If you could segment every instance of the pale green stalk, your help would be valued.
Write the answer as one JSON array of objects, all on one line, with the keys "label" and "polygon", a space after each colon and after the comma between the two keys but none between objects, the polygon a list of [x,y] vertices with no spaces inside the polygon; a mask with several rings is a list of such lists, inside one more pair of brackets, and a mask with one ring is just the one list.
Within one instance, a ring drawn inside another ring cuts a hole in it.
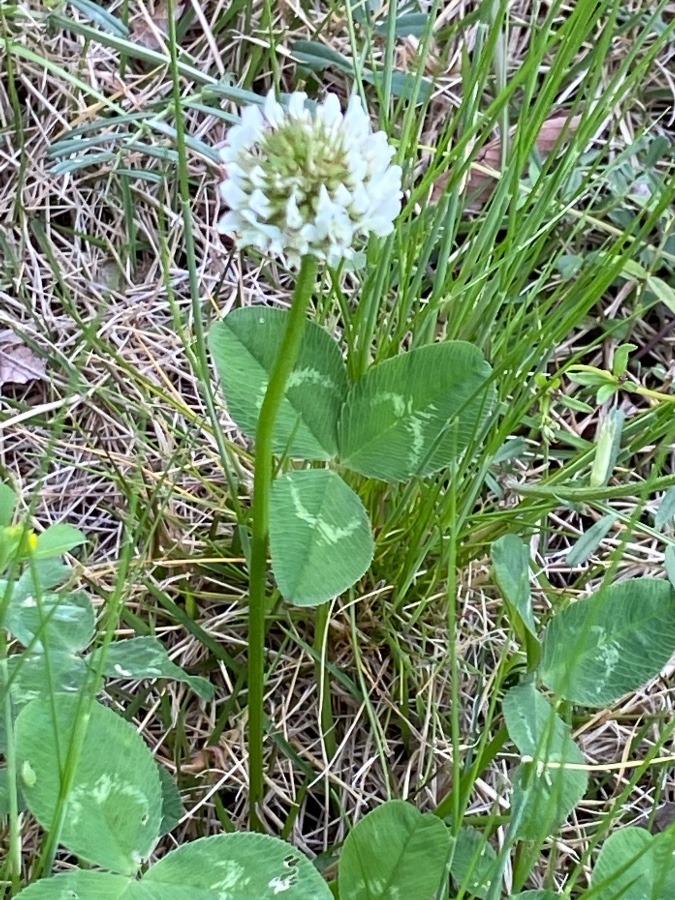
[{"label": "pale green stalk", "polygon": [[319,690],[319,710],[321,731],[325,753],[328,759],[333,759],[337,751],[337,743],[335,735],[335,724],[333,720],[329,674],[325,665],[330,624],[330,603],[323,603],[316,609],[315,624],[314,647],[316,654],[316,661],[315,665],[316,679]]},{"label": "pale green stalk", "polygon": [[256,434],[254,479],[252,509],[252,533],[249,587],[248,720],[249,778],[250,802],[249,819],[251,830],[263,831],[260,809],[264,794],[263,738],[264,734],[264,662],[267,556],[269,521],[269,502],[273,471],[273,433],[288,378],[297,360],[306,323],[306,315],[316,281],[318,262],[316,258],[308,255],[302,259],[285,333],[261,407]]},{"label": "pale green stalk", "polygon": [[8,876],[14,893],[18,892],[20,884],[21,862],[21,837],[18,802],[16,755],[14,741],[14,724],[13,720],[11,694],[7,661],[7,641],[5,632],[0,627],[0,684],[4,685],[3,714],[6,737],[6,746],[5,751],[7,774],[7,793],[9,820],[9,847],[6,863]]},{"label": "pale green stalk", "polygon": [[7,774],[7,792],[9,820],[9,849],[5,865],[14,892],[18,892],[21,868],[21,838],[18,803],[16,756],[14,742],[14,725],[12,711],[11,688],[7,660],[8,642],[4,624],[11,597],[15,565],[10,565],[7,575],[7,585],[0,599],[0,683],[3,693],[2,713],[6,737],[6,747],[5,751]]}]

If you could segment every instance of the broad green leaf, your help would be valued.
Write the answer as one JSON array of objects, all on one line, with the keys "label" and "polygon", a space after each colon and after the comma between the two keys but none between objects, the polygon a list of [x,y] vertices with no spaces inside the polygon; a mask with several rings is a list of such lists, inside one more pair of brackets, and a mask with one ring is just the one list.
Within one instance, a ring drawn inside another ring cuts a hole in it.
[{"label": "broad green leaf", "polygon": [[3,766],[4,767],[0,767],[0,816],[6,816],[9,811],[8,782],[9,782],[7,768]]},{"label": "broad green leaf", "polygon": [[[294,58],[304,67],[314,72],[320,72],[328,68],[332,67],[351,75],[354,71],[352,61],[327,45],[315,41],[299,40],[292,44],[291,51]],[[426,101],[433,91],[433,83],[428,79],[423,77],[419,78],[413,73],[394,70],[391,74],[390,88],[392,96],[410,99],[415,95],[418,103]],[[370,84],[382,85],[384,76],[382,72],[363,70],[361,74],[364,81]]]},{"label": "broad green leaf", "polygon": [[582,401],[575,397],[562,394],[558,397],[558,402],[562,405],[572,410],[589,414],[594,412],[594,407],[586,402]]},{"label": "broad green leaf", "polygon": [[578,768],[566,768],[565,764],[584,766],[584,756],[572,739],[569,727],[560,719],[545,698],[530,684],[523,684],[509,690],[503,699],[502,706],[506,725],[509,735],[525,759],[518,767],[514,780],[513,815],[515,834],[520,840],[538,841],[553,833],[583,797],[588,787],[588,772]]},{"label": "broad green leaf", "polygon": [[559,695],[572,702],[588,706],[605,706],[642,685],[657,675],[675,652],[675,591],[669,582],[651,578],[638,578],[601,589],[589,599],[573,603],[553,617],[544,634],[540,675],[545,685]]},{"label": "broad green leaf", "polygon": [[675,590],[675,545],[671,544],[666,547],[664,558],[664,564],[667,576],[671,585]]},{"label": "broad green leaf", "polygon": [[[79,694],[86,682],[89,675],[84,660],[63,650],[52,650],[49,654],[37,653],[16,653],[0,664],[0,702],[5,699],[8,682],[11,693],[13,718],[17,716],[22,708],[33,700],[38,700],[48,693]],[[0,716],[0,752],[4,752],[7,738],[4,714]]]},{"label": "broad green leaf", "polygon": [[584,263],[584,257],[580,255],[568,254],[562,254],[555,259],[555,266],[563,277],[566,280],[574,278],[580,271]]},{"label": "broad green leaf", "polygon": [[87,862],[124,874],[134,874],[153,849],[159,833],[162,799],[158,770],[152,754],[134,727],[111,710],[95,702],[90,704],[78,697],[57,694],[29,703],[20,713],[16,722],[16,744],[18,769],[22,774],[22,787],[28,808],[45,829],[51,828],[59,797],[61,780],[58,760],[63,765],[71,743],[76,719],[86,717],[78,724],[86,729],[79,759],[75,760],[72,787],[67,800],[67,811],[59,839],[67,849]]},{"label": "broad green leaf", "polygon": [[636,344],[626,343],[617,346],[614,352],[612,367],[612,373],[619,378],[623,377],[627,373],[629,358],[631,353],[639,348]]},{"label": "broad green leaf", "polygon": [[563,895],[548,890],[542,889],[540,890],[530,890],[519,893],[515,895],[511,895],[510,900],[562,900]]},{"label": "broad green leaf", "polygon": [[45,646],[53,650],[65,650],[73,652],[86,648],[92,640],[95,629],[95,614],[90,597],[85,591],[65,591],[61,593],[47,593],[40,596],[29,595],[23,598],[20,592],[13,594],[7,610],[6,626],[13,636],[25,646],[31,645],[32,651],[41,651]]},{"label": "broad green leaf", "polygon": [[568,757],[570,762],[584,763],[584,757],[572,739],[569,726],[558,716],[552,706],[530,682],[509,689],[502,700],[502,708],[508,733],[521,754],[538,759],[552,759],[552,753]]},{"label": "broad green leaf", "polygon": [[[621,444],[625,414],[621,408],[613,407],[608,413],[601,423],[597,431],[595,454],[589,477],[589,483],[591,487],[596,487],[606,485],[614,469]],[[600,395],[604,388],[601,387],[596,397],[596,403],[601,406],[617,389],[615,384],[604,398]]]},{"label": "broad green leaf", "polygon": [[654,517],[654,524],[656,528],[661,529],[668,524],[672,524],[675,520],[675,486],[668,489],[663,496]]},{"label": "broad green leaf", "polygon": [[16,505],[16,497],[13,490],[4,482],[0,482],[0,530],[11,525]]},{"label": "broad green leaf", "polygon": [[[169,678],[175,681],[187,683],[200,698],[207,700],[213,699],[214,687],[206,678],[190,675],[171,661],[165,648],[159,640],[150,636],[142,636],[131,639],[113,642],[106,648],[103,669],[103,675],[114,678]],[[98,672],[102,647],[92,653],[88,659],[90,667]]]},{"label": "broad green leaf", "polygon": [[499,866],[496,853],[493,848],[481,832],[471,828],[461,828],[455,839],[450,869],[452,877],[458,888],[462,888],[464,896],[468,894],[480,898],[485,898],[489,895],[493,881],[498,875]]},{"label": "broad green leaf", "polygon": [[[234,833],[203,838],[186,844],[171,852],[149,869],[141,883],[155,888],[154,897],[164,897],[164,886],[183,886],[185,898],[201,897],[217,899],[229,897],[238,900],[265,900],[282,897],[286,900],[331,900],[332,894],[326,883],[311,862],[300,852],[285,842],[266,835],[250,833]],[[194,893],[195,888],[201,888],[204,892]]]},{"label": "broad green leaf", "polygon": [[385,803],[368,814],[352,829],[345,842],[339,864],[339,886],[340,900],[375,900],[395,897],[408,898],[432,898],[446,877],[451,835],[441,820],[432,814],[423,813],[404,801],[394,800]]},{"label": "broad green leaf", "polygon": [[35,597],[43,594],[51,588],[64,584],[72,573],[72,569],[61,560],[52,558],[39,560],[31,558],[18,579],[11,581],[0,579],[0,602],[7,605],[7,609],[14,609],[23,605],[30,606],[35,604]]},{"label": "broad green leaf", "polygon": [[[614,463],[606,467],[606,474],[604,478],[599,480],[600,464],[604,458],[603,452],[607,439],[603,440],[606,431],[610,433],[613,443],[608,446],[617,445],[617,451],[620,445],[621,433],[616,427],[616,423],[612,422],[609,429],[601,428],[598,437],[598,454],[595,460],[599,460],[597,472],[594,467],[588,482],[593,486],[604,484],[611,473]],[[596,393],[596,405],[601,406],[619,393],[619,385],[603,385]],[[624,424],[622,415],[619,420],[619,425]],[[610,415],[618,411],[614,409],[610,411]],[[610,417],[609,415],[604,424],[606,425]]]},{"label": "broad green leaf", "polygon": [[[395,34],[399,38],[405,38],[411,35],[419,38],[423,37],[429,25],[429,12],[408,12],[396,16]],[[389,23],[385,21],[375,25],[374,30],[385,38],[389,28]]]},{"label": "broad green leaf", "polygon": [[158,771],[162,794],[161,819],[159,833],[160,837],[171,832],[181,819],[185,812],[181,799],[179,790],[174,779],[168,771],[162,766],[158,764]]},{"label": "broad green leaf", "polygon": [[494,392],[486,383],[492,371],[478,348],[466,342],[449,341],[415,349],[373,366],[350,391],[342,409],[338,431],[339,455],[344,466],[368,476],[388,481],[398,481],[433,473],[454,461],[476,436],[493,402]]},{"label": "broad green leaf", "polygon": [[639,263],[633,259],[626,259],[623,264],[622,276],[628,279],[635,279],[643,281],[646,285],[660,301],[667,305],[672,312],[675,312],[675,290],[669,283],[658,277],[653,275]]},{"label": "broad green leaf", "polygon": [[567,371],[567,375],[572,382],[588,387],[601,387],[606,385],[615,386],[615,382],[612,375],[604,370],[589,366],[583,366],[571,366]]},{"label": "broad green leaf", "polygon": [[70,0],[71,5],[86,15],[96,24],[105,31],[120,37],[125,38],[129,36],[129,30],[125,24],[118,18],[91,0]]},{"label": "broad green leaf", "polygon": [[11,562],[15,567],[30,555],[31,548],[30,543],[34,538],[32,531],[24,525],[20,524],[0,527],[0,572],[4,571]]},{"label": "broad green leaf", "polygon": [[566,559],[569,566],[577,566],[581,565],[595,552],[602,541],[612,528],[618,517],[616,514],[607,514],[600,519],[581,536],[567,554]]},{"label": "broad green leaf", "polygon": [[30,702],[44,697],[46,693],[55,693],[78,695],[87,681],[88,671],[85,662],[80,658],[62,649],[53,649],[48,654],[27,652],[9,657],[8,664],[13,704],[18,709]]},{"label": "broad green leaf", "polygon": [[532,610],[529,577],[529,556],[527,545],[514,534],[505,534],[491,545],[491,557],[497,582],[505,600],[517,614],[524,625],[533,636],[537,633]]},{"label": "broad green leaf", "polygon": [[273,482],[270,500],[269,526],[272,569],[283,597],[298,605],[317,605],[346,590],[364,574],[372,560],[374,547],[367,514],[359,498],[336,473],[325,469],[310,469],[281,476]]},{"label": "broad green leaf", "polygon": [[[328,460],[336,455],[338,414],[348,388],[346,371],[339,347],[326,331],[314,323],[308,321],[297,363],[288,382],[275,427],[273,448],[276,453],[305,459]],[[289,317],[286,311],[257,306],[235,310],[213,326],[209,336],[210,349],[221,380],[230,415],[245,434],[254,439],[260,409],[271,373],[278,355]]]},{"label": "broad green leaf", "polygon": [[198,900],[293,900],[332,900],[332,894],[328,886],[311,862],[291,845],[271,836],[249,833],[236,833],[203,838],[186,844],[171,852],[150,868],[141,880],[100,872],[77,870],[40,880],[17,895],[28,900],[69,900],[76,897],[82,900]]},{"label": "broad green leaf", "polygon": [[12,596],[20,602],[27,598],[64,584],[72,574],[72,568],[59,558],[49,558],[37,560],[32,559],[14,585]]},{"label": "broad green leaf", "polygon": [[353,74],[353,65],[349,59],[325,44],[308,40],[299,40],[291,43],[291,53],[298,62],[306,68],[316,72],[320,72],[329,67],[334,67],[348,74]]},{"label": "broad green leaf", "polygon": [[602,888],[597,897],[603,900],[671,900],[675,895],[675,867],[672,860],[675,855],[675,834],[671,831],[653,836],[644,829],[633,827],[622,827],[611,834],[604,843],[592,874],[592,888]]},{"label": "broad green leaf", "polygon": [[[10,810],[9,805],[9,774],[7,768],[3,766],[0,769],[0,817],[8,815]],[[17,785],[17,804],[19,811],[23,811],[27,808],[20,789]]]},{"label": "broad green leaf", "polygon": [[[152,900],[141,888],[141,882],[135,882],[125,876],[101,872],[76,869],[72,871],[41,879],[21,891],[17,896],[25,900],[95,900]],[[174,897],[162,895],[162,900],[179,900],[178,893]]]},{"label": "broad green leaf", "polygon": [[668,282],[656,276],[650,276],[646,281],[646,286],[653,292],[656,297],[668,307],[671,312],[675,313],[675,288]]},{"label": "broad green leaf", "polygon": [[140,881],[121,876],[98,872],[76,871],[39,881],[18,895],[27,900],[69,900],[74,896],[86,900],[194,900],[279,900],[333,900],[329,887],[309,860],[290,845],[276,838],[252,833],[239,833],[207,837],[188,843],[169,853],[151,868]]},{"label": "broad green leaf", "polygon": [[156,888],[126,876],[99,871],[75,870],[39,880],[16,896],[26,900],[222,900],[223,895],[207,890],[191,889],[188,895],[184,886],[163,885],[159,895]]},{"label": "broad green leaf", "polygon": [[61,555],[70,551],[76,547],[86,543],[86,538],[80,530],[66,523],[51,525],[41,534],[37,538],[37,546],[34,552],[34,558],[39,559]]},{"label": "broad green leaf", "polygon": [[[407,100],[414,100],[418,105],[429,99],[433,93],[434,85],[430,79],[418,76],[413,72],[393,71],[391,75],[391,94],[395,97],[401,97]],[[364,81],[380,87],[384,84],[384,73],[377,71],[373,72],[363,71],[362,76]]]}]

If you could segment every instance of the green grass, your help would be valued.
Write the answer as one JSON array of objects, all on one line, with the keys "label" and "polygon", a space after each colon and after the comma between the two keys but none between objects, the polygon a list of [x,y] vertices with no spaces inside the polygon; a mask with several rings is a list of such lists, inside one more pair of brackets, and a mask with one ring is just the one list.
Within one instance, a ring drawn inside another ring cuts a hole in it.
[{"label": "green grass", "polygon": [[[188,810],[180,840],[246,825],[247,804],[243,733],[248,693],[245,666],[252,451],[227,417],[204,342],[209,324],[237,305],[288,303],[293,283],[277,264],[236,254],[214,233],[218,143],[246,99],[269,88],[360,91],[396,146],[407,192],[392,238],[371,244],[367,269],[338,281],[327,275],[313,317],[343,341],[351,377],[360,377],[372,363],[443,338],[473,341],[492,362],[499,403],[490,425],[451,471],[405,485],[387,485],[355,475],[349,481],[367,506],[378,546],[370,573],[318,619],[277,600],[269,613],[265,683],[268,781],[265,827],[332,863],[353,821],[384,798],[401,797],[450,817],[452,830],[469,821],[494,843],[498,830],[507,863],[503,798],[515,752],[502,726],[501,697],[524,667],[489,564],[490,545],[504,533],[518,534],[530,545],[539,620],[599,585],[628,575],[660,575],[673,528],[653,524],[661,493],[674,486],[672,363],[675,179],[666,67],[673,30],[666,1],[629,8],[620,2],[528,4],[520,13],[504,2],[466,3],[456,15],[434,3],[415,43],[396,31],[395,3],[369,23],[359,5],[247,3],[203,4],[201,24],[190,7],[156,50],[135,41],[130,5],[113,6],[97,24],[78,3],[1,7],[0,136],[3,140],[0,323],[49,360],[48,382],[0,388],[0,475],[17,487],[37,524],[69,520],[91,539],[80,576],[99,600],[100,635],[156,633],[186,666],[218,684],[217,700],[207,705],[174,684],[108,686],[110,703],[137,724],[178,778]],[[609,768],[592,772],[589,793],[558,835],[513,855],[513,891],[544,884],[580,896],[595,847],[620,823],[649,815],[669,793],[668,770],[650,759],[668,755],[672,695],[659,681],[603,714],[569,706],[559,711],[576,728],[588,759]],[[576,364],[610,370],[620,344],[635,344],[620,391],[603,403],[573,379]],[[603,421],[615,404],[627,413],[606,485],[590,483]],[[566,563],[567,551],[608,512],[618,521],[580,565]],[[347,65],[329,65],[314,73],[296,62],[298,40],[341,54]],[[549,154],[537,148],[544,128],[556,116],[581,117]],[[29,826],[23,836],[22,879],[49,844]],[[493,173],[489,194],[471,205],[471,186],[485,168]],[[616,773],[626,745],[635,768]],[[336,730],[322,739],[319,720]]]}]

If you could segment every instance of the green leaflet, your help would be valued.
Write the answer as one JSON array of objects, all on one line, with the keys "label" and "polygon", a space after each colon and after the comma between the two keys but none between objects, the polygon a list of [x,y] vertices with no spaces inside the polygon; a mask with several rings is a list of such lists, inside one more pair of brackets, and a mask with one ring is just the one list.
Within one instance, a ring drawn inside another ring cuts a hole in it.
[{"label": "green leaflet", "polygon": [[345,466],[370,477],[391,481],[400,481],[433,473],[454,461],[477,436],[494,402],[494,392],[488,383],[492,370],[477,347],[461,341],[449,341],[419,348],[373,366],[349,392],[341,413],[338,434],[340,459]]},{"label": "green leaflet", "polygon": [[[275,427],[273,450],[277,453],[310,460],[329,460],[337,454],[337,422],[340,408],[347,391],[347,375],[339,347],[326,331],[312,322],[307,322],[298,360],[288,382]],[[271,373],[279,351],[288,319],[286,311],[257,306],[235,310],[213,326],[208,337],[214,361],[221,379],[229,413],[241,430],[254,439],[260,409]]]},{"label": "green leaflet", "polygon": [[344,591],[358,580],[369,567],[373,554],[373,542],[366,512],[359,498],[336,473],[325,469],[311,469],[282,476],[273,482],[270,501],[270,547],[273,571],[283,597],[298,605],[317,605]]}]

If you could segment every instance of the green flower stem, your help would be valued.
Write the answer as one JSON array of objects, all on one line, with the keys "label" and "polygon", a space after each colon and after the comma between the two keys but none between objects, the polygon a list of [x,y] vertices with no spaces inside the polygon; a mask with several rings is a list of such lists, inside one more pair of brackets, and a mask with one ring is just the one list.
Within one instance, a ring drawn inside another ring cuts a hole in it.
[{"label": "green flower stem", "polygon": [[314,256],[305,256],[302,260],[286,329],[261,407],[256,434],[254,479],[252,509],[252,536],[249,587],[248,718],[249,780],[250,799],[249,822],[252,831],[263,831],[260,809],[264,794],[263,751],[264,657],[265,634],[267,555],[269,500],[273,469],[273,431],[288,379],[296,363],[306,323],[306,314],[316,281],[318,262]]}]

